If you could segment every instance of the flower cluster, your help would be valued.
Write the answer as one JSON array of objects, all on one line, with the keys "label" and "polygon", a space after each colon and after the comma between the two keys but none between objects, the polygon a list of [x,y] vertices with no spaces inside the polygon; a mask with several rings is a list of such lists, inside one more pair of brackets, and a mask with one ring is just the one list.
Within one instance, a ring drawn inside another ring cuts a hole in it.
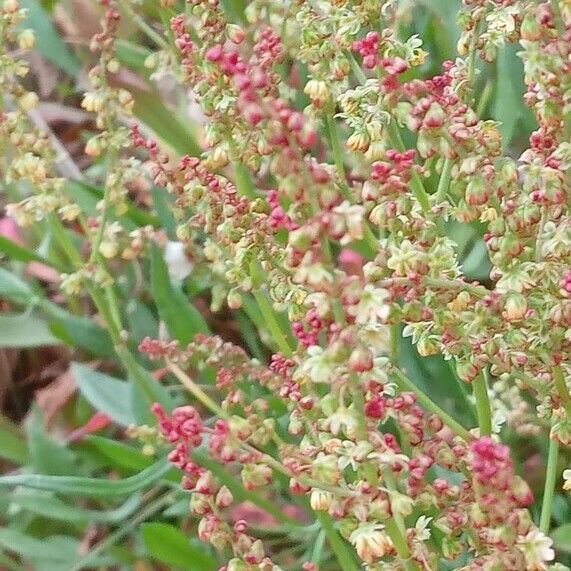
[{"label": "flower cluster", "polygon": [[[571,10],[567,1],[464,0],[457,60],[435,64],[436,75],[428,75],[420,37],[401,38],[407,19],[397,1],[251,1],[239,26],[218,0],[188,0],[183,11],[164,1],[168,24],[162,35],[141,17],[136,22],[157,48],[144,65],[174,78],[203,112],[203,154],[177,156],[137,124],[124,126],[133,116],[134,96],[112,82],[119,69],[117,49],[121,11],[130,3],[101,0],[104,17],[90,48],[98,59],[81,106],[94,114],[97,131],[84,150],[92,160],[105,160],[104,195],[94,216],[87,219],[61,198],[62,180],[50,176],[45,162],[49,147],[46,137],[27,138],[18,123],[31,106],[33,95],[18,91],[21,64],[15,63],[1,77],[19,110],[0,115],[0,134],[19,150],[9,172],[10,181],[27,180],[35,184],[34,207],[18,204],[10,210],[22,224],[54,211],[65,221],[77,218],[87,245],[61,286],[70,297],[78,297],[86,285],[129,374],[149,386],[140,364],[131,354],[115,297],[113,272],[135,260],[135,272],[145,272],[147,245],[166,241],[155,220],[136,229],[122,224],[133,185],[165,195],[175,227],[177,253],[199,262],[211,279],[211,312],[226,306],[247,324],[242,346],[215,335],[179,336],[157,299],[157,312],[166,323],[156,339],[145,338],[138,347],[149,363],[163,366],[161,377],[186,389],[191,403],[152,406],[160,437],[149,449],[169,448],[168,459],[182,474],[182,488],[192,493],[191,514],[199,519],[197,537],[230,557],[224,571],[318,570],[325,536],[342,569],[386,569],[545,570],[555,556],[549,537],[551,507],[544,507],[539,523],[532,519],[533,492],[516,470],[507,440],[512,434],[539,437],[549,425],[549,463],[543,498],[550,503],[557,478],[558,449],[571,444],[571,220],[569,209],[571,54]],[[487,118],[478,75],[512,42],[521,45],[527,103],[538,125],[517,161],[502,139],[500,123]],[[230,481],[283,526],[289,547],[259,539],[250,523],[232,516],[242,503]],[[419,379],[437,354],[449,363],[456,395],[466,403],[464,419],[449,410],[437,387],[423,387]],[[31,43],[29,33],[15,34],[21,15],[15,0],[4,1],[3,42]],[[466,246],[470,241],[484,269],[477,277],[468,268]],[[299,550],[305,533],[320,548]],[[180,273],[170,272],[178,283],[193,269],[188,262]],[[419,372],[402,356],[403,347],[417,359]],[[294,517],[279,511],[283,503],[296,508]],[[157,258],[152,259],[153,287],[157,286]]]}]

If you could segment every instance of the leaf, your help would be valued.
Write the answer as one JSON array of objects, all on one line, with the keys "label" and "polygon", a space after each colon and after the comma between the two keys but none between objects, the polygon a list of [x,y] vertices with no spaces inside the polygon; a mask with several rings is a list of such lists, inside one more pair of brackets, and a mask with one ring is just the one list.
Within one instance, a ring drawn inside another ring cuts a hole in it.
[{"label": "leaf", "polygon": [[60,37],[55,27],[52,22],[52,18],[46,12],[38,0],[20,0],[22,7],[28,9],[28,16],[24,23],[24,27],[33,29],[35,33],[37,42],[37,48],[43,56],[69,75],[74,76],[78,73],[81,67],[79,62]]},{"label": "leaf", "polygon": [[145,469],[152,465],[152,460],[137,449],[120,442],[100,436],[91,435],[82,441],[82,447],[95,450],[102,456],[109,461],[111,465],[115,470],[122,469],[131,472],[137,472]]},{"label": "leaf", "polygon": [[0,298],[4,298],[14,303],[25,305],[30,305],[41,298],[41,296],[35,293],[31,286],[12,273],[5,269],[0,267]]},{"label": "leaf", "polygon": [[[115,353],[111,339],[108,333],[98,325],[91,319],[75,316],[63,310],[62,310],[50,325],[51,331],[66,344],[72,347],[80,347],[84,349],[94,356],[106,358],[113,358]],[[40,306],[51,314],[53,310],[53,306],[50,310],[43,302]]]},{"label": "leaf", "polygon": [[130,388],[129,383],[99,372],[79,363],[72,363],[71,370],[80,392],[91,405],[97,410],[104,413],[113,420],[119,424],[126,426],[137,423],[130,406]]},{"label": "leaf", "polygon": [[120,480],[108,480],[95,478],[71,476],[50,476],[34,474],[24,474],[0,477],[0,488],[5,487],[21,486],[28,488],[44,490],[83,497],[113,497],[131,494],[149,486],[163,477],[171,468],[166,459],[161,459],[148,468],[133,476]]},{"label": "leaf", "polygon": [[76,547],[71,549],[69,543],[61,536],[54,536],[42,539],[37,539],[29,536],[19,531],[12,529],[5,528],[0,530],[0,545],[10,551],[18,554],[27,559],[39,559],[43,558],[64,563],[72,560],[76,555],[75,550],[80,542],[76,542]]},{"label": "leaf", "polygon": [[550,534],[556,548],[567,553],[571,553],[571,523],[567,523],[552,531]]},{"label": "leaf", "polygon": [[502,145],[504,150],[510,147],[515,136],[518,125],[525,128],[517,130],[517,137],[525,141],[534,127],[534,121],[532,113],[523,102],[523,95],[525,91],[525,86],[523,80],[523,64],[521,60],[516,54],[516,48],[512,46],[504,46],[498,54],[496,66],[496,91],[494,103],[492,107],[492,117],[501,122],[500,129],[502,136]]},{"label": "leaf", "polygon": [[140,494],[133,495],[119,507],[113,510],[102,511],[94,510],[88,510],[67,503],[47,492],[43,492],[27,490],[20,490],[10,496],[10,502],[31,513],[53,520],[78,523],[117,523],[128,518],[137,510],[141,503],[141,498]]},{"label": "leaf", "polygon": [[141,525],[141,532],[144,544],[150,556],[159,561],[169,566],[178,567],[190,571],[209,571],[217,569],[218,565],[216,561],[203,546],[198,547],[191,542],[187,536],[174,526],[164,523],[146,523]]},{"label": "leaf", "polygon": [[462,270],[469,280],[477,280],[481,282],[488,280],[490,275],[491,267],[486,246],[483,240],[478,240],[463,260],[462,263]]},{"label": "leaf", "polygon": [[180,154],[197,155],[201,153],[201,149],[196,142],[192,133],[187,130],[183,123],[177,120],[178,114],[161,103],[161,98],[156,92],[137,89],[130,86],[129,88],[134,98],[134,114],[157,134],[162,139]]},{"label": "leaf", "polygon": [[74,452],[52,439],[46,434],[43,416],[39,408],[35,407],[32,411],[29,422],[26,428],[31,463],[34,471],[43,474],[59,476],[73,474],[77,473],[77,459]]},{"label": "leaf", "polygon": [[201,314],[188,300],[181,290],[171,284],[166,263],[158,247],[154,245],[151,250],[151,282],[153,296],[161,318],[165,323],[171,335],[184,345],[192,341],[197,333],[210,334],[209,328]]},{"label": "leaf", "polygon": [[349,544],[343,540],[335,528],[330,515],[325,512],[316,512],[316,516],[321,526],[325,533],[332,550],[336,557],[342,571],[357,571],[359,567],[356,563]]},{"label": "leaf", "polygon": [[13,348],[28,347],[36,347],[56,345],[61,345],[61,340],[54,336],[46,322],[32,314],[15,315],[13,314],[0,314],[0,348],[9,347]]},{"label": "leaf", "polygon": [[23,464],[27,462],[29,457],[28,452],[27,445],[18,427],[10,422],[7,418],[0,414],[0,457],[18,464]]},{"label": "leaf", "polygon": [[45,264],[52,267],[54,265],[41,256],[30,250],[5,237],[0,235],[0,252],[2,252],[10,258],[14,260],[27,263],[34,261]]}]

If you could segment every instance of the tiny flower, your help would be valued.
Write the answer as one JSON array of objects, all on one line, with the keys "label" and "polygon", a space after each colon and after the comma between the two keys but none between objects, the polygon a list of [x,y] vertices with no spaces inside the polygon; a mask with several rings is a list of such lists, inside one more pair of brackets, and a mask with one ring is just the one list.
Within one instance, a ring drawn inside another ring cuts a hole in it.
[{"label": "tiny flower", "polygon": [[563,477],[564,481],[563,488],[566,491],[571,491],[571,469],[565,469],[563,473]]},{"label": "tiny flower", "polygon": [[361,298],[356,306],[352,306],[349,310],[350,314],[355,316],[355,319],[358,324],[363,324],[374,323],[379,321],[384,322],[389,316],[391,307],[387,301],[389,297],[389,292],[385,289],[376,287],[368,283],[364,288],[362,293]]},{"label": "tiny flower", "polygon": [[18,36],[18,44],[21,50],[28,50],[32,48],[35,44],[35,35],[32,29],[24,29]]},{"label": "tiny flower", "polygon": [[554,559],[555,553],[552,547],[554,541],[535,528],[524,537],[518,541],[518,545],[524,554],[527,566],[526,569],[530,571],[541,571],[548,568],[546,563]]},{"label": "tiny flower", "polygon": [[508,295],[504,307],[503,316],[509,321],[519,321],[524,317],[528,309],[526,298],[522,294],[514,292],[514,293]]},{"label": "tiny flower", "polygon": [[414,505],[414,500],[410,497],[403,494],[397,491],[390,491],[389,496],[391,505],[391,509],[392,513],[396,516],[406,517],[412,513]]},{"label": "tiny flower", "polygon": [[333,495],[329,492],[317,489],[312,489],[310,496],[310,504],[311,508],[315,511],[327,511],[330,507],[332,503],[333,499]]},{"label": "tiny flower", "polygon": [[380,559],[389,551],[392,549],[392,544],[387,534],[383,531],[384,527],[380,524],[372,523],[361,524],[355,531],[350,534],[349,540],[355,548],[359,557],[367,564],[371,564]]},{"label": "tiny flower", "polygon": [[321,105],[329,99],[330,95],[330,91],[327,82],[313,79],[310,79],[307,83],[304,89],[305,94],[308,95],[313,102],[319,105]]}]

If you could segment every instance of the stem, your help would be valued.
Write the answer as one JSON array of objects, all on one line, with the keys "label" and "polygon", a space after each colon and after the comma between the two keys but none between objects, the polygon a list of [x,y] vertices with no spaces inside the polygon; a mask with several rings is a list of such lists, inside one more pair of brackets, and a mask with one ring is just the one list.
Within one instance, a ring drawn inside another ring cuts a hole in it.
[{"label": "stem", "polygon": [[[332,116],[327,115],[326,120],[329,139],[334,161],[340,178],[340,187],[343,197],[354,205],[354,200],[348,185],[343,156],[343,149],[340,141],[338,129],[335,120]],[[373,256],[377,253],[379,245],[377,240],[368,223],[364,221],[363,225],[364,229],[364,239],[372,250]]]},{"label": "stem", "polygon": [[477,413],[478,417],[478,422],[480,430],[480,436],[491,435],[492,429],[491,407],[488,393],[487,376],[487,372],[486,370],[473,381],[473,393],[476,400]]},{"label": "stem", "polygon": [[459,423],[435,403],[415,385],[413,381],[408,378],[399,368],[394,368],[397,383],[401,388],[415,393],[418,401],[426,410],[440,417],[444,423],[456,434],[468,442],[473,440],[473,436]]},{"label": "stem", "polygon": [[367,423],[363,393],[359,381],[359,376],[355,373],[351,373],[350,376],[351,390],[352,400],[357,412],[358,417],[357,438],[361,440],[367,440],[368,438]]},{"label": "stem", "polygon": [[418,571],[418,567],[416,563],[410,559],[411,555],[409,547],[395,519],[388,519],[385,523],[385,528],[400,558],[404,560],[406,571]]},{"label": "stem", "polygon": [[546,472],[546,476],[539,527],[540,531],[545,534],[549,533],[553,503],[555,487],[557,476],[557,470],[559,451],[559,442],[554,438],[550,438],[549,448]]},{"label": "stem", "polygon": [[228,419],[228,416],[224,410],[209,396],[177,365],[167,360],[166,362],[169,369],[189,391],[192,395],[208,409],[215,414],[224,419]]},{"label": "stem", "polygon": [[276,344],[280,350],[286,357],[290,357],[293,353],[293,351],[276,318],[273,309],[264,294],[261,290],[254,290],[253,294],[262,315],[269,329]]},{"label": "stem", "polygon": [[552,372],[552,374],[555,387],[562,401],[568,416],[571,420],[571,398],[567,387],[563,370],[560,366],[554,366]]},{"label": "stem", "polygon": [[562,36],[565,31],[565,27],[560,8],[558,0],[550,0],[550,5],[554,22],[556,26],[559,35]]},{"label": "stem", "polygon": [[[109,184],[105,184],[104,193],[102,203],[101,218],[95,239],[92,245],[89,261],[91,263],[95,263],[100,257],[99,249],[101,245],[104,235],[109,213],[111,197],[111,192]],[[109,155],[107,172],[109,173],[113,170],[117,157],[116,151],[111,151]],[[101,265],[104,266],[104,262],[102,261]]]},{"label": "stem", "polygon": [[316,516],[322,528],[326,535],[330,545],[337,559],[341,571],[359,571],[359,568],[353,558],[345,543],[339,535],[333,524],[331,517],[325,512],[317,512]]},{"label": "stem", "polygon": [[[430,207],[429,196],[424,187],[424,185],[420,177],[416,171],[412,170],[412,178],[411,185],[413,192],[423,211],[426,213],[430,211]],[[390,141],[393,147],[401,152],[405,152],[406,148],[400,134],[398,126],[395,119],[393,117],[388,125],[388,132]]]},{"label": "stem", "polygon": [[137,527],[147,519],[164,509],[175,497],[175,492],[171,492],[160,497],[151,502],[137,515],[127,523],[121,527],[98,544],[75,564],[69,571],[79,571],[89,566],[89,565],[96,556],[103,552],[116,543]]},{"label": "stem", "polygon": [[436,195],[436,202],[438,203],[444,201],[450,184],[451,173],[453,162],[451,159],[447,158],[444,163],[438,185]]}]

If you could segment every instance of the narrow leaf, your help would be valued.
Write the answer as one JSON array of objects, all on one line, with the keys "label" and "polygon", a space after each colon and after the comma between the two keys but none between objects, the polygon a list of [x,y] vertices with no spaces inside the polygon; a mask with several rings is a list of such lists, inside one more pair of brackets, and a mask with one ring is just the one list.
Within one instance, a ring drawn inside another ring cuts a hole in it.
[{"label": "narrow leaf", "polygon": [[193,544],[186,535],[174,526],[164,523],[146,523],[141,526],[141,531],[144,543],[150,556],[159,561],[169,566],[178,567],[190,571],[211,571],[218,567],[216,560],[210,556],[204,546],[199,547]]},{"label": "narrow leaf", "polygon": [[151,280],[153,296],[161,318],[165,322],[172,337],[180,341],[183,345],[191,342],[197,333],[209,334],[209,328],[201,314],[188,300],[181,290],[171,284],[166,263],[158,247],[153,246],[151,253]]},{"label": "narrow leaf", "polygon": [[130,494],[143,489],[154,483],[164,476],[171,468],[167,461],[163,459],[157,462],[148,468],[133,476],[122,480],[107,480],[95,478],[68,476],[48,476],[33,474],[24,474],[0,477],[0,488],[5,487],[19,486],[36,489],[52,491],[64,494],[77,495],[87,497],[112,497]]}]

